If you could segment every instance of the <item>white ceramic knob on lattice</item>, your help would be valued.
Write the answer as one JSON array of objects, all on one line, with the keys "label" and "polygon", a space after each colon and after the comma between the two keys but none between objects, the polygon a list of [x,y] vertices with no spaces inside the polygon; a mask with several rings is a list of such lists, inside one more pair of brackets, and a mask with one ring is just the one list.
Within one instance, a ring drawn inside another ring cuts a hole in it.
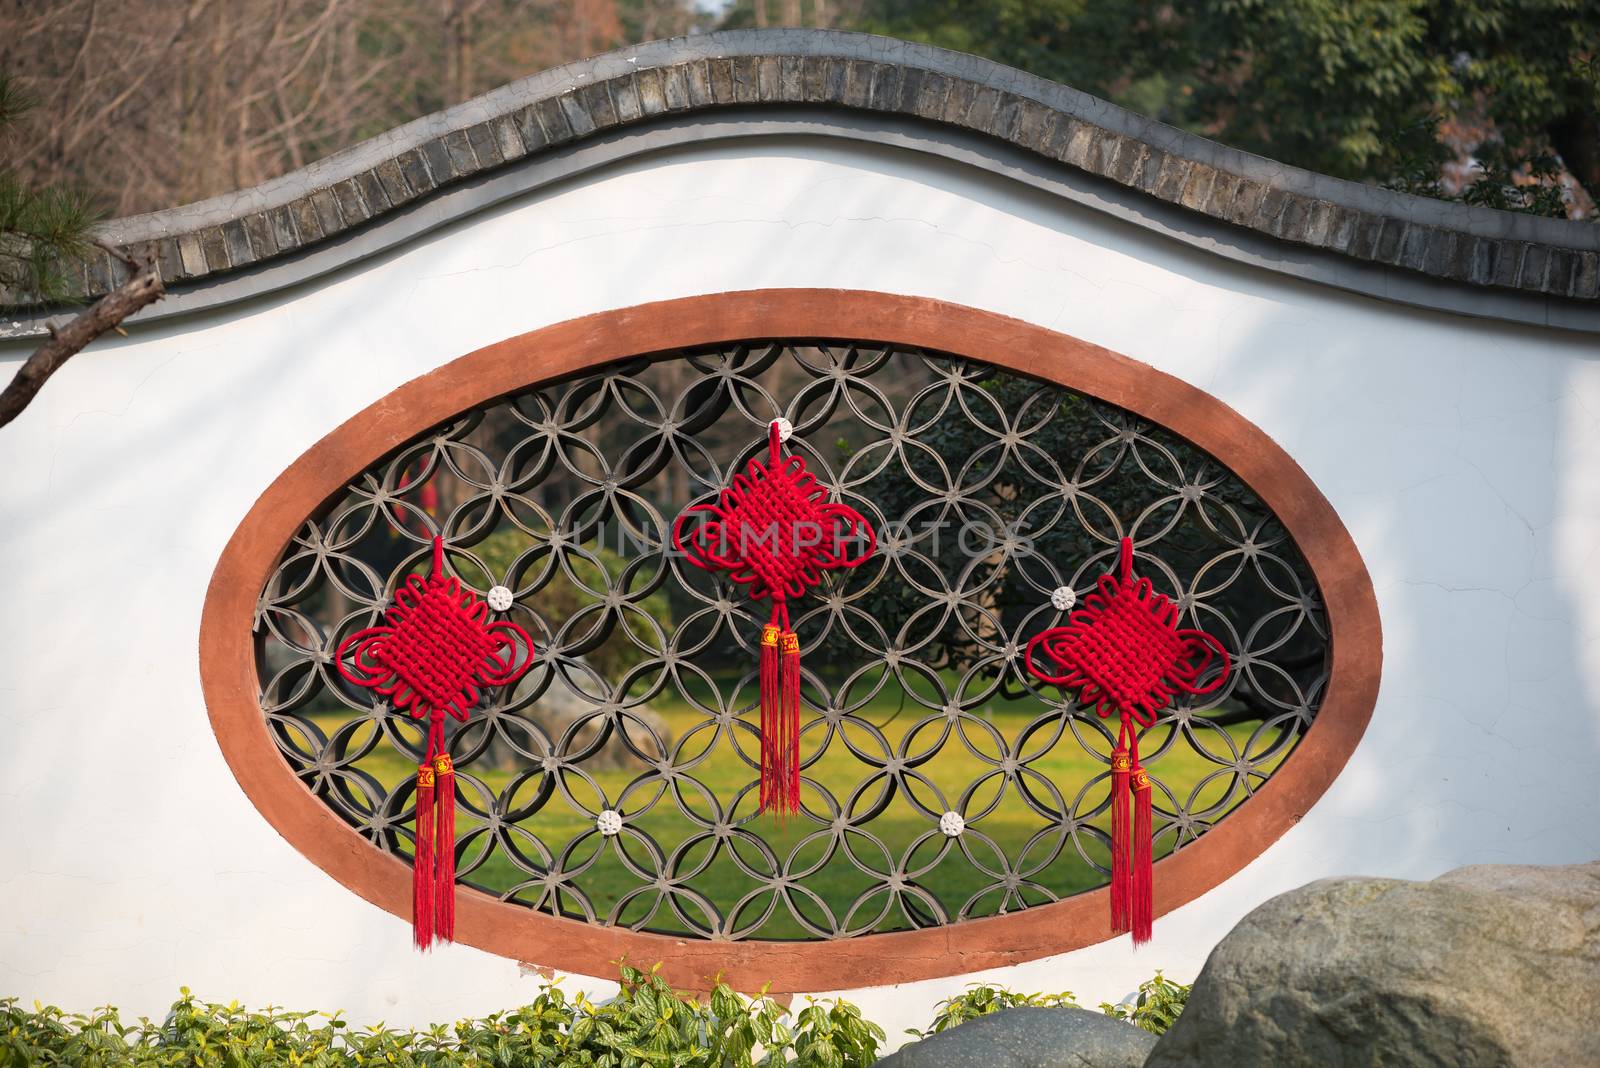
[{"label": "white ceramic knob on lattice", "polygon": [[506,611],[512,606],[514,599],[512,591],[508,587],[501,585],[496,585],[488,591],[486,598],[488,604],[491,609],[498,612]]},{"label": "white ceramic knob on lattice", "polygon": [[792,437],[794,430],[792,422],[784,417],[779,417],[773,421],[778,428],[779,436],[781,442],[786,442]]},{"label": "white ceramic knob on lattice", "polygon": [[1075,591],[1070,586],[1060,586],[1053,590],[1050,596],[1051,606],[1058,611],[1068,611],[1075,606],[1077,598]]},{"label": "white ceramic knob on lattice", "polygon": [[605,809],[600,812],[596,819],[596,828],[604,837],[612,837],[619,833],[623,824],[623,820],[619,812],[611,809]]},{"label": "white ceramic knob on lattice", "polygon": [[939,818],[939,830],[948,837],[959,837],[965,829],[965,819],[958,813],[954,811],[947,811]]}]

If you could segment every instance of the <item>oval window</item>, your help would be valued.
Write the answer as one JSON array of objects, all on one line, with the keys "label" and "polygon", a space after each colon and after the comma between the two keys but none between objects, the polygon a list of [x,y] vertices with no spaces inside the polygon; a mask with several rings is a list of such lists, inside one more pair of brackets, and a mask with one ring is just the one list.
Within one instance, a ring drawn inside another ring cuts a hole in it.
[{"label": "oval window", "polygon": [[[1116,727],[1023,670],[1028,637],[1062,620],[1053,592],[1088,593],[1131,536],[1141,572],[1229,650],[1236,668],[1221,691],[1175,701],[1141,742],[1153,789],[1158,914],[1213,885],[1280,834],[1335,774],[1369,714],[1379,649],[1370,589],[1344,529],[1295,466],[1234,412],[1161,374],[1066,338],[1011,323],[985,353],[962,340],[990,316],[941,307],[948,337],[918,322],[891,329],[927,303],[885,297],[872,321],[822,294],[795,293],[783,315],[750,294],[677,302],[623,330],[568,332],[565,374],[523,385],[503,345],[465,358],[399,392],[483,397],[440,418],[402,397],[356,418],[278,481],[230,547],[217,579],[251,576],[251,616],[223,615],[215,584],[206,622],[208,690],[229,761],[269,745],[276,772],[239,776],[293,842],[362,893],[405,916],[415,768],[426,732],[333,670],[339,643],[374,622],[408,572],[426,570],[433,535],[445,538],[447,568],[477,592],[504,585],[515,599],[506,616],[532,636],[538,655],[526,677],[488,696],[448,738],[456,769],[461,940],[544,964],[589,971],[620,954],[670,960],[685,984],[720,971],[746,984],[811,989],[849,985],[839,968],[875,960],[874,984],[1043,955],[1106,937],[1102,888],[1108,880],[1109,762]],[[671,550],[672,521],[686,506],[709,499],[765,444],[765,424],[781,413],[796,425],[788,447],[878,530],[879,551],[864,567],[832,574],[792,610],[804,649],[801,814],[782,821],[758,812],[757,645],[767,613],[721,577],[694,568]],[[249,662],[249,708],[220,709],[210,661],[222,646]],[[312,835],[360,836],[365,863],[333,862]],[[912,953],[917,939],[975,951],[942,961]],[[536,355],[564,342],[546,331],[506,345]],[[1276,804],[1252,820],[1256,795],[1276,789]],[[1200,406],[1163,426],[1150,413]],[[1248,442],[1243,465],[1224,446]]]}]

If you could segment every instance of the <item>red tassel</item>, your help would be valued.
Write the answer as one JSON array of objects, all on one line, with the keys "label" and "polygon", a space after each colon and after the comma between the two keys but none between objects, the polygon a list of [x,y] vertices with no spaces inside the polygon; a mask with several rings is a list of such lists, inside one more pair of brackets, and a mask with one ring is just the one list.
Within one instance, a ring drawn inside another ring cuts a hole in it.
[{"label": "red tassel", "polygon": [[456,812],[453,764],[448,753],[441,753],[435,758],[434,765],[437,776],[436,799],[436,829],[437,839],[434,899],[436,917],[434,934],[436,941],[453,942],[455,921],[455,834]]},{"label": "red tassel", "polygon": [[1133,752],[1134,767],[1130,783],[1134,801],[1134,812],[1130,882],[1131,888],[1129,920],[1133,943],[1136,947],[1150,941],[1152,934],[1153,908],[1153,868],[1152,789],[1148,775],[1138,763],[1137,746],[1135,741]]},{"label": "red tassel", "polygon": [[427,763],[418,766],[415,801],[413,896],[413,934],[417,948],[425,950],[431,946],[434,934],[435,838],[435,768]]},{"label": "red tassel", "polygon": [[777,807],[779,736],[781,729],[781,705],[778,644],[780,628],[774,623],[765,627],[762,634],[760,652],[760,724],[761,736],[760,769],[760,811],[765,812]]},{"label": "red tassel", "polygon": [[781,789],[777,801],[778,811],[782,814],[798,813],[800,809],[800,767],[799,744],[800,722],[800,651],[797,634],[785,631],[780,637],[780,680],[782,730],[780,736]]},{"label": "red tassel", "polygon": [[1114,933],[1130,930],[1132,894],[1130,866],[1130,848],[1132,832],[1130,806],[1131,799],[1130,780],[1132,761],[1128,747],[1128,730],[1124,722],[1111,762],[1112,822],[1112,865],[1110,893],[1111,901],[1111,926]]}]

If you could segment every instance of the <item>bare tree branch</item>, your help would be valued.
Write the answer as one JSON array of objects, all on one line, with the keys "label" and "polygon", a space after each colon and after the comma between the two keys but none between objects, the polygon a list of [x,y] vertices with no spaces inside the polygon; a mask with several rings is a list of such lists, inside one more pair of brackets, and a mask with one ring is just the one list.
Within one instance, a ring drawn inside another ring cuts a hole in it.
[{"label": "bare tree branch", "polygon": [[[213,195],[279,174],[464,96],[557,63],[593,54],[629,39],[685,32],[713,18],[694,0],[258,0],[226,4],[212,0],[0,0],[0,66],[42,102],[35,135],[7,145],[6,164],[30,184],[82,186],[110,216],[146,211]],[[864,0],[826,0],[829,13]],[[778,7],[797,0],[762,0],[775,21]]]},{"label": "bare tree branch", "polygon": [[117,329],[130,315],[162,298],[165,288],[153,258],[140,262],[119,249],[103,246],[128,265],[132,273],[128,279],[62,327],[51,329],[51,336],[24,363],[0,394],[0,428],[14,420],[34,398],[47,380],[69,359],[107,331]]}]

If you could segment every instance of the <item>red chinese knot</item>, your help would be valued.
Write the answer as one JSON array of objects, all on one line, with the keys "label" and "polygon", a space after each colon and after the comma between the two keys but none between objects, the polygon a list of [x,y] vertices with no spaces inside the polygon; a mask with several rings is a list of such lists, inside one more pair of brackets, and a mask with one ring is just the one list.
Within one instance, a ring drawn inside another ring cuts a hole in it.
[{"label": "red chinese knot", "polygon": [[[752,599],[771,599],[775,605],[800,596],[820,582],[822,571],[859,566],[875,551],[875,534],[865,519],[851,506],[829,500],[829,493],[808,469],[802,456],[784,455],[776,423],[769,430],[769,451],[767,463],[753,457],[715,502],[693,506],[680,514],[673,528],[674,546],[699,568],[726,571],[734,582],[748,586]],[[861,538],[866,546],[859,555],[849,556],[845,544]]]},{"label": "red chinese knot", "polygon": [[[679,515],[673,527],[673,544],[695,567],[727,573],[733,582],[746,586],[752,599],[771,601],[773,611],[761,638],[761,809],[785,813],[799,810],[799,727],[800,675],[798,638],[791,629],[787,604],[819,583],[824,571],[857,567],[874,553],[876,545],[874,529],[855,509],[833,500],[799,456],[784,454],[778,421],[769,427],[767,460],[753,458],[713,502],[692,506]],[[849,542],[864,543],[859,554],[851,555]]]},{"label": "red chinese knot", "polygon": [[489,606],[444,570],[442,538],[433,538],[432,568],[427,577],[410,573],[385,612],[383,625],[356,632],[339,644],[335,664],[343,678],[388,698],[396,709],[430,721],[426,756],[417,773],[414,869],[414,938],[420,949],[454,937],[455,823],[454,767],[444,744],[445,715],[463,722],[480,699],[482,687],[506,685],[521,677],[532,663],[533,645],[525,631],[507,620],[488,621]]},{"label": "red chinese knot", "polygon": [[[1201,630],[1177,630],[1179,606],[1154,590],[1149,578],[1132,578],[1132,540],[1122,539],[1119,575],[1103,574],[1096,590],[1085,598],[1082,607],[1070,614],[1068,624],[1038,633],[1028,644],[1028,668],[1037,678],[1074,690],[1103,717],[1115,712],[1133,718],[1140,727],[1148,727],[1178,693],[1204,694],[1221,687],[1229,672],[1229,658],[1218,640]],[[1034,654],[1041,653],[1062,671],[1058,675],[1039,669]],[[1196,682],[1220,659],[1221,673],[1203,687]]]},{"label": "red chinese knot", "polygon": [[[1149,579],[1132,576],[1132,539],[1123,538],[1120,545],[1118,573],[1101,575],[1096,588],[1069,617],[1066,625],[1039,632],[1028,643],[1025,662],[1031,675],[1074,692],[1103,717],[1116,712],[1120,719],[1118,743],[1111,760],[1113,816],[1111,905],[1114,930],[1131,930],[1136,944],[1149,940],[1152,917],[1151,783],[1139,760],[1138,736],[1179,693],[1200,694],[1216,691],[1227,679],[1231,666],[1227,652],[1216,638],[1200,630],[1176,628],[1181,609],[1166,596],[1155,591]],[[1208,682],[1200,682],[1215,666],[1220,669]],[[1041,656],[1052,666],[1045,668],[1038,661]]]},{"label": "red chinese knot", "polygon": [[338,670],[347,679],[387,697],[398,710],[409,711],[414,718],[447,714],[462,722],[479,699],[482,686],[501,686],[522,677],[532,660],[518,657],[532,648],[527,633],[509,621],[487,622],[488,605],[454,578],[443,575],[443,542],[435,537],[432,573],[425,579],[416,573],[408,575],[385,614],[386,624],[356,632],[338,646]]}]

